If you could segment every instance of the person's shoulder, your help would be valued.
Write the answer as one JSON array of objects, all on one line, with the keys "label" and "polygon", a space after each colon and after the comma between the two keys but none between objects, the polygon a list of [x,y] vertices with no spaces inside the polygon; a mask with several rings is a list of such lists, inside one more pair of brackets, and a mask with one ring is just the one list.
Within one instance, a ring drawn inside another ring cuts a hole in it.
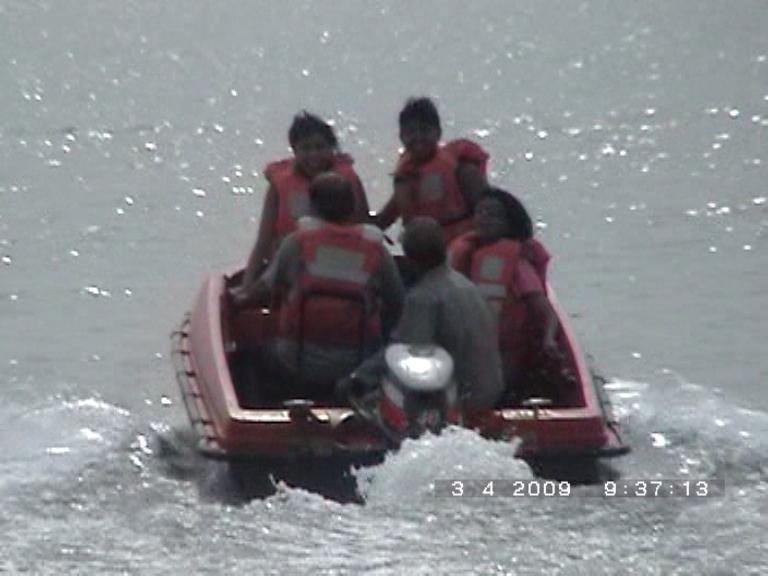
[{"label": "person's shoulder", "polygon": [[285,247],[290,248],[294,247],[298,245],[304,233],[312,229],[307,228],[303,229],[302,228],[298,228],[292,231],[285,236],[283,238],[280,243],[280,248]]},{"label": "person's shoulder", "polygon": [[396,179],[411,178],[415,177],[418,172],[418,168],[414,163],[411,156],[407,151],[404,151],[399,154],[393,173]]},{"label": "person's shoulder", "polygon": [[297,261],[301,252],[302,233],[299,229],[291,232],[281,239],[276,249],[270,266],[274,265],[282,269],[290,263]]},{"label": "person's shoulder", "polygon": [[355,192],[358,193],[362,187],[362,181],[354,166],[354,159],[349,154],[343,153],[337,153],[334,157],[333,164],[331,170],[343,176],[352,182]]},{"label": "person's shoulder", "polygon": [[440,299],[450,298],[451,294],[475,286],[465,276],[451,267],[446,262],[446,264],[430,271],[423,276],[413,289],[432,295],[433,298]]},{"label": "person's shoulder", "polygon": [[475,290],[476,288],[475,284],[468,278],[460,272],[452,268],[449,268],[446,275],[451,284],[463,290]]},{"label": "person's shoulder", "polygon": [[282,173],[292,170],[294,159],[292,158],[285,158],[280,160],[274,161],[267,164],[264,170],[264,175],[268,180],[272,180],[276,176]]},{"label": "person's shoulder", "polygon": [[350,154],[343,152],[337,152],[333,158],[334,166],[340,166],[351,167],[354,163],[354,158]]},{"label": "person's shoulder", "polygon": [[449,251],[464,250],[474,246],[477,242],[477,236],[474,231],[470,230],[456,237],[450,241],[448,248]]},{"label": "person's shoulder", "polygon": [[514,274],[515,291],[520,295],[539,293],[544,291],[541,278],[532,264],[522,257],[518,262]]},{"label": "person's shoulder", "polygon": [[315,216],[307,215],[299,217],[296,223],[296,228],[298,232],[307,231],[313,231],[318,229],[322,227],[323,221]]},{"label": "person's shoulder", "polygon": [[445,301],[459,301],[479,303],[484,302],[484,298],[477,285],[464,275],[453,269],[449,269],[446,274],[442,289],[439,290],[441,299]]},{"label": "person's shoulder", "polygon": [[523,243],[522,248],[522,255],[533,263],[546,263],[551,259],[551,255],[544,245],[536,238],[532,237]]},{"label": "person's shoulder", "polygon": [[455,156],[459,162],[467,162],[475,164],[484,164],[490,155],[478,144],[472,140],[465,138],[458,138],[445,143],[443,149]]}]

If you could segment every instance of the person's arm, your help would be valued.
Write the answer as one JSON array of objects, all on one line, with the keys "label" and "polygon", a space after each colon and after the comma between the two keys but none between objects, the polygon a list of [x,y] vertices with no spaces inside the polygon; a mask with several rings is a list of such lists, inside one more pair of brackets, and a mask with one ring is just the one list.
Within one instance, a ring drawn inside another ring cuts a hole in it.
[{"label": "person's arm", "polygon": [[243,275],[242,286],[246,287],[254,282],[264,270],[267,265],[266,261],[269,254],[273,252],[274,236],[274,223],[277,219],[278,205],[278,200],[277,193],[271,183],[267,191],[262,210],[257,240],[250,255]]},{"label": "person's arm", "polygon": [[235,306],[243,306],[247,304],[254,303],[265,306],[288,289],[295,275],[299,264],[299,246],[294,234],[289,234],[281,244],[273,259],[258,279],[248,284],[244,284],[231,291],[231,297]]},{"label": "person's arm", "polygon": [[393,194],[383,208],[376,216],[374,222],[380,229],[385,230],[404,214],[406,214],[410,205],[414,202],[415,186],[418,181],[418,175],[408,172],[403,174],[395,174],[393,181]]},{"label": "person's arm", "polygon": [[300,267],[301,253],[300,245],[297,239],[297,233],[293,232],[285,237],[278,248],[273,260],[262,275],[261,279],[269,288],[273,294],[279,296],[291,289],[296,279]]},{"label": "person's arm", "polygon": [[393,194],[384,206],[373,218],[373,224],[380,228],[381,230],[385,230],[395,222],[400,215],[400,211],[395,199],[395,195]]},{"label": "person's arm", "polygon": [[390,333],[398,321],[402,312],[404,297],[404,287],[392,255],[382,246],[382,258],[378,270],[380,297],[382,303],[381,318],[382,330],[385,341],[389,339]]},{"label": "person's arm", "polygon": [[488,183],[485,175],[479,166],[475,163],[467,161],[463,161],[458,164],[456,171],[456,176],[459,188],[469,209],[473,211],[482,194],[483,190],[487,187]]},{"label": "person's arm", "polygon": [[558,348],[556,338],[559,326],[559,322],[556,314],[546,295],[545,289],[541,279],[531,263],[524,259],[519,259],[514,279],[516,292],[530,312],[533,319],[533,324],[536,328],[534,333],[536,340],[535,344],[546,354],[558,354]]}]

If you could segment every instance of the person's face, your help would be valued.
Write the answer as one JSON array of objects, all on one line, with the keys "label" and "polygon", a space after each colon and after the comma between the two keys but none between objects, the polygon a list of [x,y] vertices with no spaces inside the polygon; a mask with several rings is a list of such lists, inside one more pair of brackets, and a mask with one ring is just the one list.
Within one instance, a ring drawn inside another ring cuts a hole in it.
[{"label": "person's face", "polygon": [[506,236],[509,232],[510,227],[506,216],[506,212],[504,206],[501,201],[493,198],[486,198],[479,201],[475,208],[474,227],[475,234],[480,238],[485,240],[494,241]]},{"label": "person's face", "polygon": [[440,136],[440,130],[435,126],[417,121],[414,121],[402,126],[400,130],[400,139],[406,150],[411,156],[416,163],[422,163],[428,161],[433,155],[436,149]]},{"label": "person's face", "polygon": [[330,168],[333,162],[333,146],[320,134],[310,134],[296,143],[293,149],[295,158],[299,167],[307,176],[311,178]]}]

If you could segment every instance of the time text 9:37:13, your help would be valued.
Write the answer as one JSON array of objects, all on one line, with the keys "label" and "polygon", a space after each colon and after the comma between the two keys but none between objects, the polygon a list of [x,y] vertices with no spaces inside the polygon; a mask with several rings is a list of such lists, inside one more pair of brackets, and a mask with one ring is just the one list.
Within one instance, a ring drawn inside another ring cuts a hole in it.
[{"label": "time text 9:37:13", "polygon": [[434,481],[433,492],[436,497],[463,498],[494,498],[595,496],[607,498],[704,498],[722,496],[726,490],[723,478],[689,479],[629,479],[609,480],[586,486],[576,486],[565,480],[548,480],[536,478],[534,479],[440,479]]}]

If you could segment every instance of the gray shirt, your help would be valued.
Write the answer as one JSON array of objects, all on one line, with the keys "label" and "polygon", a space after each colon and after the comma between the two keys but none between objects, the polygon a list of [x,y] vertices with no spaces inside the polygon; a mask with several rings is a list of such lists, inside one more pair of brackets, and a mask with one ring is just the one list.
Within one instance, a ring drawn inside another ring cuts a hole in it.
[{"label": "gray shirt", "polygon": [[[504,388],[497,334],[491,313],[482,295],[471,281],[445,264],[428,272],[408,291],[400,320],[393,333],[392,341],[410,344],[436,344],[446,349],[454,361],[456,378],[460,385],[466,407],[473,409],[484,409],[493,407],[500,397]],[[381,354],[363,365],[358,372],[363,378],[374,377],[383,367],[383,358]]]}]

